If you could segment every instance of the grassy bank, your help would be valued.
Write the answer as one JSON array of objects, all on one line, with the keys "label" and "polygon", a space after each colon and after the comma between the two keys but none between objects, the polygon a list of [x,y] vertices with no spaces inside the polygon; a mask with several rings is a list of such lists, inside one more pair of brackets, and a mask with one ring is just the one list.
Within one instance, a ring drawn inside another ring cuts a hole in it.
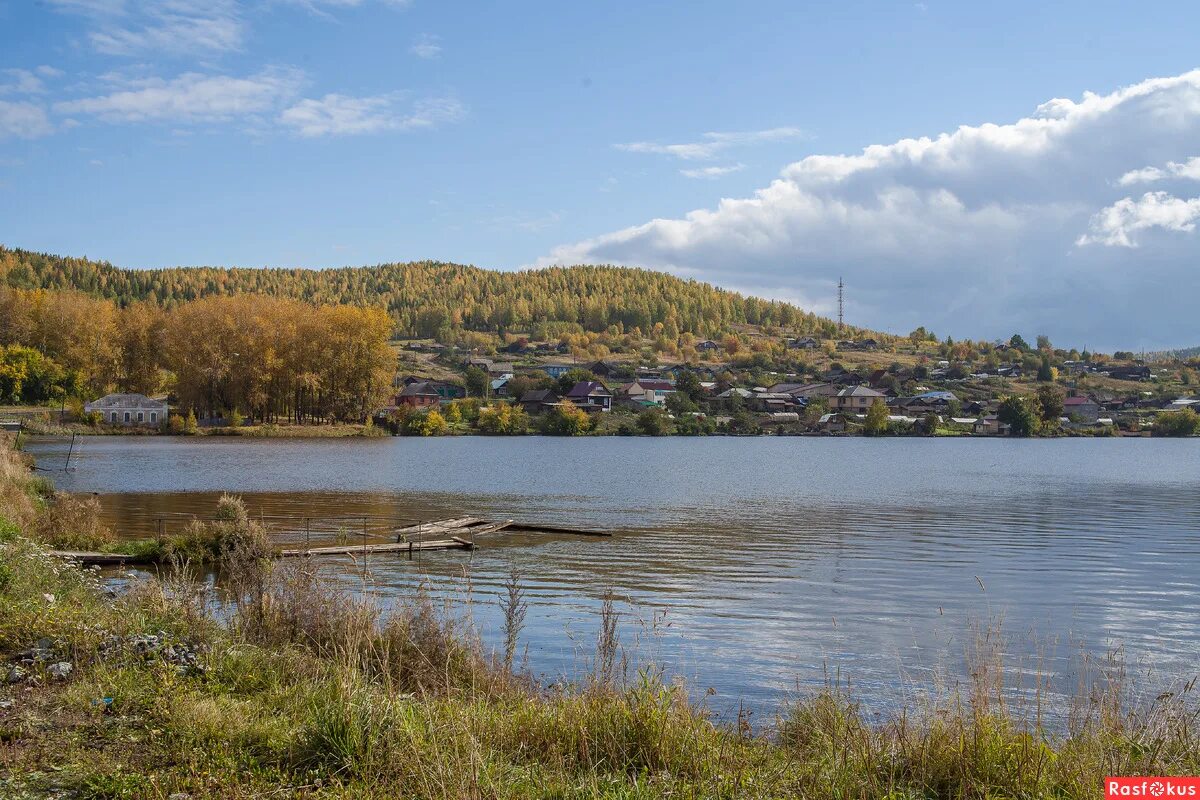
[{"label": "grassy bank", "polygon": [[970,688],[876,717],[836,688],[800,699],[760,731],[738,721],[718,725],[665,675],[622,670],[615,616],[607,603],[600,616],[593,669],[572,686],[545,687],[513,668],[526,606],[516,580],[505,600],[507,647],[499,654],[486,653],[468,627],[417,595],[387,611],[330,590],[311,563],[270,561],[264,532],[225,500],[217,555],[231,614],[216,621],[208,597],[186,578],[186,553],[178,555],[179,569],[110,597],[95,575],[49,557],[44,539],[65,538],[80,519],[55,507],[70,502],[31,477],[19,455],[3,446],[0,456],[0,678],[17,679],[0,684],[0,797],[165,798],[181,792],[190,798],[306,797],[335,798],[819,797],[872,798],[1097,797],[1105,774],[1195,774],[1200,768],[1199,712],[1189,687],[1139,705],[1116,674],[1087,688],[1066,731],[1052,733],[1004,702],[1001,664],[981,656]]}]

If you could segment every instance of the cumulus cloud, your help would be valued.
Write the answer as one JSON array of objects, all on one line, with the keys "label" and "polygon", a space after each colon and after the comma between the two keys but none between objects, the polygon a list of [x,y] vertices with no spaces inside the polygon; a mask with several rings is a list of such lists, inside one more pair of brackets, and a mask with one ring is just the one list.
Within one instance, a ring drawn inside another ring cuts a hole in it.
[{"label": "cumulus cloud", "polygon": [[439,124],[456,121],[465,114],[465,109],[458,101],[451,98],[438,98],[419,101],[406,111],[399,109],[400,96],[394,94],[363,97],[354,97],[337,94],[328,94],[319,99],[303,99],[282,112],[278,121],[305,137],[313,137],[377,133],[387,131],[398,131],[433,127]]},{"label": "cumulus cloud", "polygon": [[743,170],[744,164],[738,163],[733,165],[721,166],[712,166],[696,168],[682,169],[679,171],[683,176],[695,179],[713,179]]},{"label": "cumulus cloud", "polygon": [[281,102],[295,95],[303,81],[303,73],[291,68],[271,68],[252,76],[240,77],[186,73],[174,79],[151,78],[132,81],[128,87],[111,93],[55,103],[54,110],[60,114],[92,115],[109,122],[175,121],[182,122],[224,121],[274,110]]},{"label": "cumulus cloud", "polygon": [[708,160],[729,149],[765,143],[792,140],[805,137],[805,133],[801,129],[792,127],[779,127],[765,130],[733,132],[705,132],[698,141],[670,144],[644,141],[616,144],[616,148],[625,152],[667,155],[686,160]]},{"label": "cumulus cloud", "polygon": [[42,106],[27,102],[11,102],[0,100],[0,140],[11,137],[31,139],[47,135],[53,132],[54,128]]},{"label": "cumulus cloud", "polygon": [[1200,157],[1193,157],[1184,162],[1168,162],[1163,168],[1151,166],[1130,171],[1121,176],[1118,182],[1122,187],[1142,183],[1150,183],[1174,179],[1200,181]]},{"label": "cumulus cloud", "polygon": [[[1200,286],[1195,267],[1200,241],[1195,233],[1196,201],[1154,191],[1137,199],[1126,197],[1121,185],[1189,177],[1200,132],[1200,72],[1152,79],[1105,94],[1086,92],[1079,100],[1052,99],[1016,122],[965,126],[941,135],[870,146],[852,155],[811,155],[787,166],[776,180],[748,197],[722,199],[714,208],[698,209],[679,219],[658,219],[556,249],[539,263],[609,262],[662,268],[736,288],[775,287],[777,296],[809,297],[827,307],[839,274],[847,279],[849,319],[855,323],[904,332],[922,324],[957,336],[1000,337],[1017,330],[1048,333],[1063,343],[1129,347],[1191,344],[1197,333],[1190,323]],[[700,160],[721,150],[703,146],[722,139],[708,137],[678,146],[636,142],[622,149]],[[1192,287],[1169,295],[1144,291],[1157,280]],[[1131,245],[1138,244],[1137,261],[1130,261]]]},{"label": "cumulus cloud", "polygon": [[1132,248],[1138,246],[1136,235],[1141,232],[1153,229],[1190,233],[1195,230],[1195,222],[1200,216],[1200,198],[1182,199],[1163,191],[1145,193],[1141,198],[1126,197],[1094,215],[1089,223],[1089,232],[1079,237],[1077,245],[1098,244]]}]

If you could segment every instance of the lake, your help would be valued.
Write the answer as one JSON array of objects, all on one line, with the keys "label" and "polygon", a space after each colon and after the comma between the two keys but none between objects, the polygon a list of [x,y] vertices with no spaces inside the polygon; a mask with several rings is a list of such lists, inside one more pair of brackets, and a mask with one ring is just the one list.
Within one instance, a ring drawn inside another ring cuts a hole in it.
[{"label": "lake", "polygon": [[[375,592],[383,601],[411,594],[420,583],[470,614],[489,645],[497,642],[497,599],[512,568],[519,570],[531,604],[524,638],[531,670],[549,681],[576,674],[594,648],[600,600],[609,586],[619,599],[623,640],[638,661],[652,660],[686,679],[719,713],[744,705],[764,716],[783,698],[840,674],[860,698],[884,707],[937,681],[959,679],[978,627],[1000,627],[1015,692],[1032,691],[1035,675],[1063,695],[1078,688],[1078,654],[1122,647],[1129,664],[1167,679],[1190,674],[1200,662],[1200,452],[1197,441],[1137,439],[998,440],[777,437],[743,438],[484,438],[285,439],[98,437],[76,439],[71,472],[45,473],[63,490],[98,493],[105,518],[124,537],[177,529],[189,515],[209,516],[221,490],[237,493],[288,541],[308,534],[321,543],[360,535],[364,516],[370,536],[393,524],[467,514],[614,531],[609,539],[527,534],[491,536],[476,550],[372,557],[366,567],[349,559],[329,559],[329,577]],[[43,470],[61,470],[69,444],[52,438],[29,444]]]}]

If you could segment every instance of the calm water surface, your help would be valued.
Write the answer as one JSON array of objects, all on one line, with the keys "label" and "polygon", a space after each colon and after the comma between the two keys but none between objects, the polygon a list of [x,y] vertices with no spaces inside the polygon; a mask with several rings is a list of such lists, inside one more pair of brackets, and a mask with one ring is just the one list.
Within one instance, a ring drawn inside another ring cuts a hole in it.
[{"label": "calm water surface", "polygon": [[[780,438],[630,439],[481,438],[341,440],[272,440],[96,437],[76,441],[71,471],[52,476],[62,490],[99,493],[106,519],[124,536],[143,536],[210,513],[221,490],[239,493],[285,540],[303,539],[304,517],[315,540],[362,533],[363,516],[371,537],[391,520],[426,520],[464,514],[616,531],[611,539],[539,535],[495,536],[475,551],[370,558],[365,584],[385,600],[411,595],[420,581],[469,612],[488,643],[497,640],[497,597],[511,568],[518,567],[532,603],[524,638],[533,670],[549,679],[572,675],[584,664],[595,640],[599,601],[608,586],[619,596],[625,642],[639,660],[654,659],[698,689],[712,688],[718,711],[743,703],[766,714],[787,694],[840,673],[864,699],[886,705],[935,681],[961,677],[975,627],[1001,625],[1014,684],[1032,690],[1035,673],[1061,693],[1077,687],[1077,653],[1123,646],[1127,662],[1165,678],[1191,674],[1200,662],[1200,451],[1195,441],[1078,439],[1047,441]],[[44,469],[61,469],[68,443],[44,439],[29,446]],[[327,572],[352,587],[364,587],[361,563],[331,558]]]}]

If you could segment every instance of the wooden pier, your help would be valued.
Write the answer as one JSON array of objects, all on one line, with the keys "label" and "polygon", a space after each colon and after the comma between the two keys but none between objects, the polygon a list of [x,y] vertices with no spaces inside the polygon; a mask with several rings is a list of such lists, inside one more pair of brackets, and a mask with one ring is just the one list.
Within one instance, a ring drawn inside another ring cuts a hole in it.
[{"label": "wooden pier", "polygon": [[[577,535],[595,537],[610,537],[612,532],[573,529],[556,526],[519,523],[512,520],[492,521],[470,515],[433,521],[393,529],[394,542],[367,541],[365,537],[361,543],[345,543],[329,546],[283,548],[272,554],[276,558],[308,557],[348,555],[352,556],[393,553],[410,555],[427,551],[460,550],[474,550],[477,546],[476,537],[506,532],[513,533],[541,533],[553,535]],[[155,563],[153,558],[110,552],[78,551],[54,551],[52,555],[90,565],[117,566]]]}]

